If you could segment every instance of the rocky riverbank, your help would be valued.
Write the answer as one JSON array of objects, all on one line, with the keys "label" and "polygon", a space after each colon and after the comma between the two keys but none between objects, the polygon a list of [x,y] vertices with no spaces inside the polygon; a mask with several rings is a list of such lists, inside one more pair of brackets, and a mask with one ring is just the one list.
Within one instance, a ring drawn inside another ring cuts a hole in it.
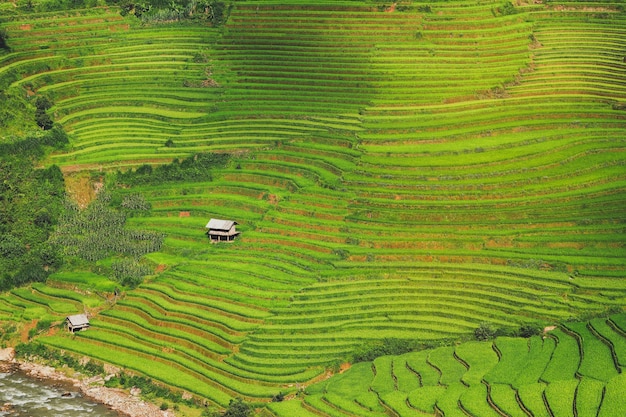
[{"label": "rocky riverbank", "polygon": [[80,379],[71,377],[51,367],[35,363],[16,360],[13,348],[0,349],[0,371],[20,370],[31,377],[57,382],[75,388],[84,396],[96,402],[103,404],[122,415],[130,417],[175,417],[172,411],[162,410],[154,404],[142,400],[139,396],[139,391],[130,393],[123,390],[104,387],[104,381],[103,377],[84,378]]}]

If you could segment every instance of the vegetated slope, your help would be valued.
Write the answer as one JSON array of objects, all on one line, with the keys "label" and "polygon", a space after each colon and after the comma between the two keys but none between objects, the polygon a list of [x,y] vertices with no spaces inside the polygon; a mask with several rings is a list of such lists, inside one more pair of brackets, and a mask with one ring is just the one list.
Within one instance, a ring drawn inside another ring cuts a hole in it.
[{"label": "vegetated slope", "polygon": [[[500,337],[490,342],[468,342],[449,347],[443,347],[395,356],[382,356],[371,362],[357,363],[345,372],[310,387],[301,405],[306,410],[313,410],[321,415],[340,416],[383,416],[391,414],[399,416],[439,415],[452,416],[551,416],[555,415],[570,416],[617,416],[622,414],[626,405],[623,395],[618,394],[624,389],[623,363],[620,359],[626,338],[623,327],[625,316],[621,314],[605,319],[595,319],[588,322],[566,323],[544,335],[525,338]],[[298,415],[293,402],[288,406],[271,403],[270,408],[276,416]]]},{"label": "vegetated slope", "polygon": [[[59,22],[47,14],[5,22],[14,52],[2,56],[1,73],[18,92],[51,95],[56,117],[72,135],[73,150],[50,157],[67,171],[164,161],[198,151],[217,150],[234,153],[232,164],[207,183],[193,182],[133,187],[152,203],[152,216],[131,218],[128,223],[168,233],[163,251],[149,256],[166,270],[97,317],[91,330],[72,340],[61,335],[42,339],[45,343],[126,367],[224,406],[232,396],[267,400],[280,391],[289,392],[324,374],[326,366],[347,359],[358,346],[387,337],[427,340],[458,338],[485,322],[512,328],[528,322],[551,322],[624,305],[624,111],[624,14],[610,2],[591,9],[573,2],[558,7],[525,4],[508,11],[498,2],[458,1],[388,9],[367,3],[237,2],[224,29],[174,24],[136,29],[105,8],[78,12],[56,25],[54,43],[45,28]],[[232,246],[208,245],[203,230],[210,217],[235,219],[243,233]],[[453,408],[463,387],[445,395]],[[24,317],[32,317],[28,303],[2,310],[23,309]],[[485,398],[481,386],[468,395]],[[362,401],[379,404],[369,393]],[[389,401],[404,401],[392,392]]]}]

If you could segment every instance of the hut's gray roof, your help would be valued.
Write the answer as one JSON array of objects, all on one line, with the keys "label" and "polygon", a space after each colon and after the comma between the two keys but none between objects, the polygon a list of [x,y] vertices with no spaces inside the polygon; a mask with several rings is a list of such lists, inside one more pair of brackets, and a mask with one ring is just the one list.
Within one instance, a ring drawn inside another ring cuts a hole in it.
[{"label": "hut's gray roof", "polygon": [[231,220],[211,219],[210,220],[206,226],[206,228],[210,229],[211,230],[216,230],[229,231],[233,226],[237,224],[237,223]]},{"label": "hut's gray roof", "polygon": [[88,325],[89,321],[86,315],[84,314],[80,314],[76,315],[68,316],[67,319],[72,326],[79,326]]}]

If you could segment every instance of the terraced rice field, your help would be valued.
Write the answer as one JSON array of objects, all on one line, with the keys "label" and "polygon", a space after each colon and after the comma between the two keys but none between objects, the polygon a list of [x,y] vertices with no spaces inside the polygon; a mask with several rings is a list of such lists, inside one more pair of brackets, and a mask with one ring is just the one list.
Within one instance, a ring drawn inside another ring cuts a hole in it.
[{"label": "terraced rice field", "polygon": [[[156,164],[206,151],[231,153],[233,161],[210,181],[134,187],[124,192],[142,193],[153,206],[150,216],[129,218],[128,223],[168,234],[162,251],[149,255],[159,273],[97,316],[91,329],[71,339],[59,334],[40,338],[44,343],[118,365],[225,407],[235,395],[261,403],[279,392],[292,393],[326,376],[327,369],[348,359],[359,346],[385,338],[437,341],[463,338],[484,322],[500,327],[555,323],[586,314],[597,314],[626,305],[625,185],[626,17],[620,2],[516,4],[516,14],[501,14],[501,2],[461,0],[387,9],[364,2],[236,2],[226,25],[220,28],[180,23],[141,26],[109,7],[3,19],[13,52],[0,55],[0,81],[26,95],[47,95],[55,102],[51,111],[71,137],[71,148],[51,155],[47,163],[60,165],[68,177],[87,172],[111,172],[145,163]],[[623,318],[561,328],[544,340],[531,339],[529,347],[503,338],[493,343],[502,355],[496,359],[482,343],[478,357],[460,347],[408,355],[404,364],[384,358],[373,365],[388,370],[372,379],[368,369],[357,365],[363,393],[335,381],[300,404],[271,404],[273,415],[356,416],[441,414],[455,415],[546,415],[575,404],[579,412],[611,416],[623,385]],[[58,318],[90,301],[39,286],[0,298],[0,319]],[[210,217],[236,219],[243,234],[231,245],[209,245],[203,229]],[[61,285],[112,291],[107,279],[64,274],[56,278]],[[516,373],[523,356],[528,373]],[[589,350],[599,355],[578,356]]]},{"label": "terraced rice field", "polygon": [[[605,339],[587,334],[594,326],[614,326],[616,321],[622,321],[626,317],[622,314],[606,319],[595,319],[589,322],[575,322],[542,336],[534,336],[528,339],[518,338],[499,338],[492,342],[468,342],[452,347],[444,347],[396,356],[383,356],[372,362],[358,363],[344,373],[310,387],[308,396],[304,400],[303,407],[324,404],[330,416],[360,416],[379,415],[418,416],[422,415],[525,416],[618,415],[625,405],[623,398],[617,401],[611,392],[623,382],[622,367],[613,361],[618,351]],[[574,373],[555,380],[547,379],[548,369],[562,367],[561,359],[555,355],[545,355],[546,351],[555,352],[562,348],[561,336],[567,334],[573,339],[584,340],[573,354],[572,359],[592,357],[597,361],[595,369],[608,374],[604,380],[586,374],[585,365],[577,359]],[[534,362],[528,358],[542,358],[540,367],[546,372],[530,374],[528,364]],[[373,405],[369,405],[360,399],[368,395],[374,396]],[[610,351],[608,356],[594,356],[597,349]],[[619,337],[613,339],[624,341],[626,334],[620,333]],[[277,409],[276,416],[289,416]],[[439,378],[428,377],[435,372]]]}]

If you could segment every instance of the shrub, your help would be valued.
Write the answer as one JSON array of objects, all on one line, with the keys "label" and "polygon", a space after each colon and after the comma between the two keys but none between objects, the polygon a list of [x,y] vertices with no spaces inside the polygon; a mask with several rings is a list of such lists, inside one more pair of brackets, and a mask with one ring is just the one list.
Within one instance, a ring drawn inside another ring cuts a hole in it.
[{"label": "shrub", "polygon": [[47,97],[43,96],[38,96],[35,100],[35,105],[36,109],[35,114],[35,120],[38,125],[44,130],[50,130],[53,126],[53,122],[50,116],[45,112],[54,105]]},{"label": "shrub", "polygon": [[353,362],[357,362],[372,361],[378,357],[388,355],[399,355],[416,350],[417,350],[419,346],[417,340],[392,338],[385,338],[380,341],[367,345],[360,350],[354,353],[352,359]]},{"label": "shrub", "polygon": [[61,126],[57,124],[53,124],[52,126],[42,138],[41,142],[43,145],[50,146],[56,149],[63,149],[69,142],[67,135]]},{"label": "shrub", "polygon": [[284,399],[284,394],[281,392],[279,392],[279,393],[273,396],[271,401],[274,402],[282,402]]},{"label": "shrub", "polygon": [[84,364],[72,355],[55,349],[50,348],[38,342],[28,343],[29,344],[20,343],[15,348],[15,353],[17,358],[23,358],[28,359],[34,357],[38,357],[43,359],[51,365],[56,367],[67,366],[73,369],[88,375],[100,375],[104,374],[104,366],[96,363],[91,360]]},{"label": "shrub", "polygon": [[502,6],[498,8],[498,11],[500,15],[504,16],[516,14],[518,11],[510,1],[509,2],[505,2]]},{"label": "shrub", "polygon": [[211,170],[215,168],[221,168],[227,165],[230,158],[229,154],[205,153],[200,153],[191,156],[181,161],[175,159],[169,164],[162,165],[155,168],[146,164],[139,167],[133,171],[132,169],[125,172],[117,172],[117,178],[118,182],[131,186],[136,185],[160,184],[164,182],[185,181],[208,181],[212,180]]},{"label": "shrub", "polygon": [[521,326],[517,333],[518,336],[524,338],[528,338],[532,336],[541,334],[542,333],[542,329],[538,326],[534,326],[529,324],[526,324]]},{"label": "shrub", "polygon": [[496,330],[490,324],[486,323],[481,323],[479,327],[474,330],[474,336],[476,340],[481,341],[485,341],[492,340],[496,335]]},{"label": "shrub", "polygon": [[247,403],[245,403],[242,399],[238,398],[234,400],[231,400],[228,407],[226,411],[223,415],[223,417],[250,417],[253,411],[252,407]]},{"label": "shrub", "polygon": [[38,126],[42,128],[44,130],[48,130],[52,128],[53,126],[53,122],[51,118],[45,111],[46,110],[37,109],[35,113],[35,120]]},{"label": "shrub", "polygon": [[0,32],[0,49],[4,49],[8,51],[10,50],[9,46],[7,41],[9,37],[8,34],[5,29],[1,29]]}]

